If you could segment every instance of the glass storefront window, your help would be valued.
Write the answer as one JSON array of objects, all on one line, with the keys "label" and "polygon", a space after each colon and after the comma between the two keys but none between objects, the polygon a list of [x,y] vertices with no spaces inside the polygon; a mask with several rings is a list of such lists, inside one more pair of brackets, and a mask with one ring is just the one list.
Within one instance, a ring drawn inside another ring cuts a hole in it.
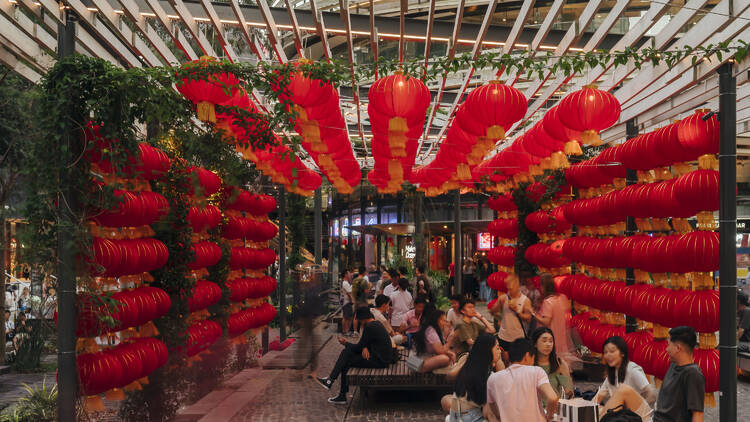
[{"label": "glass storefront window", "polygon": [[390,224],[397,223],[397,210],[395,205],[390,206],[386,206],[382,207],[381,212],[381,224]]}]

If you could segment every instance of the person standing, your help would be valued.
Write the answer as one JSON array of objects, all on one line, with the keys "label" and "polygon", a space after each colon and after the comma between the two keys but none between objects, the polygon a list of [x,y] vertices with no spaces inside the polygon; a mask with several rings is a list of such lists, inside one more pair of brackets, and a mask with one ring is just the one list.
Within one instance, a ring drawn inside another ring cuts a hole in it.
[{"label": "person standing", "polygon": [[30,291],[28,287],[24,287],[21,295],[18,300],[18,308],[19,312],[27,314],[31,312],[31,307],[30,309],[31,302]]},{"label": "person standing", "polygon": [[413,300],[412,296],[408,291],[408,280],[401,278],[399,280],[399,288],[391,294],[392,307],[391,324],[394,327],[400,327],[405,319],[405,315],[413,306]]},{"label": "person standing", "polygon": [[368,305],[368,294],[371,288],[369,281],[365,272],[365,267],[361,266],[358,270],[358,274],[356,278],[352,281],[352,291],[355,308],[364,306],[367,307]]},{"label": "person standing", "polygon": [[341,289],[340,293],[342,306],[342,334],[345,336],[349,336],[353,333],[350,333],[353,321],[353,301],[351,279],[351,273],[348,269],[341,272]]},{"label": "person standing", "polygon": [[531,302],[532,310],[537,312],[540,308],[542,303],[542,295],[540,291],[535,284],[533,277],[523,277],[520,290],[521,290],[521,293],[528,297]]},{"label": "person standing", "polygon": [[671,364],[666,374],[659,392],[653,417],[653,422],[704,422],[704,407],[705,379],[699,366],[695,363],[693,353],[694,349],[697,344],[697,337],[696,332],[692,327],[680,326],[669,329],[669,338],[666,350],[670,357]]},{"label": "person standing", "polygon": [[363,327],[362,337],[358,343],[350,343],[339,337],[339,342],[344,346],[329,376],[325,378],[316,378],[317,382],[326,389],[330,390],[335,380],[341,375],[340,390],[338,396],[327,399],[329,403],[338,404],[347,404],[346,394],[348,390],[347,373],[350,368],[385,368],[397,357],[391,344],[391,340],[385,328],[380,322],[375,321],[370,309],[362,306],[356,310],[356,317]]},{"label": "person standing", "polygon": [[15,325],[13,320],[11,316],[11,312],[9,310],[5,310],[4,315],[5,341],[12,341],[14,334]]},{"label": "person standing", "polygon": [[476,288],[475,276],[475,272],[476,268],[474,262],[471,258],[467,258],[464,263],[462,268],[462,272],[463,294],[470,297],[474,297]]},{"label": "person standing", "polygon": [[580,363],[580,359],[574,354],[575,348],[571,335],[571,315],[570,300],[563,293],[557,293],[552,276],[548,273],[543,273],[540,277],[542,290],[544,298],[540,310],[531,314],[540,324],[551,329],[555,339],[555,350],[558,357],[566,361],[569,366]]},{"label": "person standing", "polygon": [[[508,350],[510,366],[503,370],[490,375],[487,382],[487,400],[494,415],[501,421],[543,422],[551,420],[556,410],[559,399],[550,384],[548,376],[542,368],[533,365],[534,361],[531,342],[525,338],[520,338],[510,343]],[[546,416],[539,399],[539,395],[547,402]]]},{"label": "person standing", "polygon": [[737,335],[738,341],[738,351],[743,352],[750,352],[750,301],[747,295],[743,293],[738,293],[737,302],[738,326],[738,331]]},{"label": "person standing", "polygon": [[399,276],[397,271],[393,269],[389,269],[387,272],[388,275],[387,278],[390,283],[388,284],[383,284],[383,294],[389,297],[396,291],[398,290],[399,284]]},{"label": "person standing", "polygon": [[381,276],[382,276],[378,268],[375,264],[370,264],[368,273],[367,274],[368,279],[369,283],[373,286],[376,286],[380,280]]},{"label": "person standing", "polygon": [[531,301],[524,295],[520,291],[519,278],[514,274],[510,274],[506,279],[506,285],[509,292],[500,296],[491,310],[491,313],[496,314],[501,311],[501,321],[498,336],[501,347],[507,350],[511,343],[518,339],[526,337],[526,333],[522,324],[531,320],[532,316]]},{"label": "person standing", "polygon": [[428,302],[434,303],[434,294],[432,291],[429,277],[425,273],[425,269],[424,265],[420,265],[415,268],[416,279],[415,282],[415,296],[420,296],[425,297]]}]

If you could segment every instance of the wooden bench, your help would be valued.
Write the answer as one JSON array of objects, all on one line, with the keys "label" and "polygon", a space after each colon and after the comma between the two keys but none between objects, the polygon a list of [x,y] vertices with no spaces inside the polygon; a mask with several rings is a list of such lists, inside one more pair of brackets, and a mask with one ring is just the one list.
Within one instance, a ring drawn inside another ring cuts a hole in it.
[{"label": "wooden bench", "polygon": [[453,381],[448,380],[445,374],[423,373],[412,372],[405,363],[409,352],[402,349],[399,353],[399,361],[385,368],[351,368],[348,372],[348,385],[358,387],[360,391],[360,402],[363,406],[371,390],[450,390],[453,386]]},{"label": "wooden bench", "polygon": [[738,352],[738,367],[743,371],[746,373],[750,373],[750,353],[744,352]]}]

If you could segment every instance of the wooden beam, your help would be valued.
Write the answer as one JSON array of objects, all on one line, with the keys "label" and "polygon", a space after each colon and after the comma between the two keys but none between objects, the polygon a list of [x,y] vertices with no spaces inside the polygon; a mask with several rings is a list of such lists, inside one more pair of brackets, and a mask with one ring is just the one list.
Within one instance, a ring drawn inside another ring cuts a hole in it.
[{"label": "wooden beam", "polygon": [[204,55],[218,57],[205,35],[199,28],[193,16],[182,0],[169,0],[170,5],[172,6],[187,30],[196,42]]},{"label": "wooden beam", "polygon": [[238,21],[241,32],[247,43],[253,52],[259,60],[265,60],[266,56],[265,55],[252,34],[251,35],[248,29],[248,24],[237,0],[230,0],[230,4],[233,12]]},{"label": "wooden beam", "polygon": [[216,37],[221,45],[223,50],[230,62],[238,62],[238,57],[228,40],[226,36],[226,31],[223,24],[219,18],[210,0],[201,0],[201,4],[215,30]]},{"label": "wooden beam", "polygon": [[428,14],[427,27],[425,39],[424,57],[425,59],[424,63],[424,67],[422,77],[424,80],[429,64],[430,51],[431,45],[432,35],[434,23],[434,16],[435,6],[436,0],[430,0],[430,4]]},{"label": "wooden beam", "polygon": [[348,57],[350,68],[352,83],[352,89],[353,103],[356,109],[358,133],[359,137],[362,141],[363,147],[366,159],[369,154],[367,144],[365,140],[362,126],[360,106],[359,91],[355,76],[353,50],[353,42],[351,28],[351,21],[349,11],[349,0],[339,0],[341,17],[345,25],[346,31]]},{"label": "wooden beam", "polygon": [[[70,6],[80,18],[82,24],[87,25],[113,50],[119,55],[121,59],[129,65],[135,67],[143,67],[142,63],[118,37],[107,27],[105,23],[98,19],[97,12],[90,11],[80,0],[68,0]],[[85,31],[85,28],[77,28],[77,32]]]},{"label": "wooden beam", "polygon": [[292,26],[292,30],[294,37],[294,41],[297,52],[298,58],[304,58],[303,46],[297,18],[295,10],[290,0],[283,0],[285,2]]},{"label": "wooden beam", "polygon": [[147,4],[154,14],[156,18],[164,27],[177,47],[181,49],[190,60],[194,60],[198,59],[198,56],[192,48],[188,41],[181,32],[175,27],[158,0],[145,0]]},{"label": "wooden beam", "polygon": [[42,78],[42,74],[38,72],[21,61],[17,59],[14,55],[5,49],[1,43],[0,46],[0,62],[4,63],[10,69],[31,82],[36,83],[40,82]]},{"label": "wooden beam", "polygon": [[278,28],[273,17],[266,1],[267,0],[257,0],[258,7],[265,22],[267,27],[266,33],[272,48],[274,51],[278,60],[282,63],[287,63],[287,57],[278,37]]},{"label": "wooden beam", "polygon": [[142,14],[137,3],[133,0],[118,0],[124,13],[135,25],[141,33],[151,44],[165,63],[172,65],[178,65],[180,62],[151,25],[146,20]]},{"label": "wooden beam", "polygon": [[113,8],[107,0],[91,0],[93,4],[98,10],[98,14],[108,22],[110,23],[117,33],[122,41],[132,50],[139,54],[149,66],[162,66],[164,63],[155,55],[144,41],[125,24],[121,21],[122,15],[116,14]]},{"label": "wooden beam", "polygon": [[324,22],[322,13],[317,7],[316,0],[309,0],[311,10],[313,19],[316,27],[317,33],[323,45],[323,49],[326,59],[326,60],[330,61],[332,57],[330,47],[328,42],[327,33]]}]

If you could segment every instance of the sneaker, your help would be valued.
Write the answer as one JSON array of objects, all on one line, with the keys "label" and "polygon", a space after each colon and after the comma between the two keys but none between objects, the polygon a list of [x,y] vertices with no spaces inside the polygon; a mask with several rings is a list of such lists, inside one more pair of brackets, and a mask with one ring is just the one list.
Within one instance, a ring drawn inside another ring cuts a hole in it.
[{"label": "sneaker", "polygon": [[334,404],[343,405],[347,404],[347,400],[345,395],[339,395],[335,397],[328,398],[328,402]]},{"label": "sneaker", "polygon": [[315,379],[317,383],[324,387],[325,389],[330,390],[332,386],[333,382],[333,381],[326,377],[327,378],[317,378]]}]

